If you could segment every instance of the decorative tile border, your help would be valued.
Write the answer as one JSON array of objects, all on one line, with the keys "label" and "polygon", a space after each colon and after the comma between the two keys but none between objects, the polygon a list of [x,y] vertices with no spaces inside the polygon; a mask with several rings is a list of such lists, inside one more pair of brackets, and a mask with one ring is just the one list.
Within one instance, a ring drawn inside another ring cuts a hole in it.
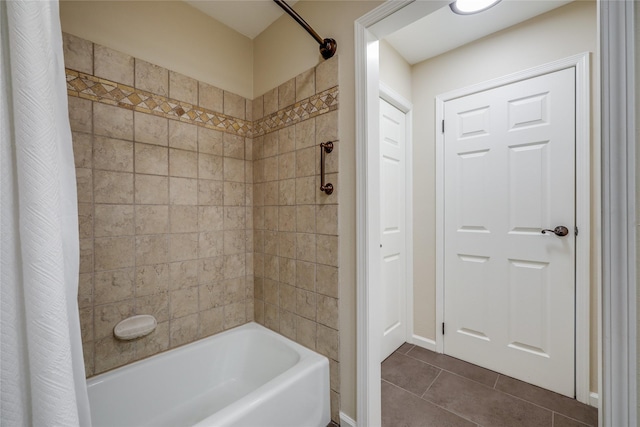
[{"label": "decorative tile border", "polygon": [[305,99],[254,122],[239,119],[183,102],[76,71],[66,68],[67,91],[68,95],[90,100],[197,125],[245,137],[260,136],[299,122],[338,109],[338,86],[334,87]]}]

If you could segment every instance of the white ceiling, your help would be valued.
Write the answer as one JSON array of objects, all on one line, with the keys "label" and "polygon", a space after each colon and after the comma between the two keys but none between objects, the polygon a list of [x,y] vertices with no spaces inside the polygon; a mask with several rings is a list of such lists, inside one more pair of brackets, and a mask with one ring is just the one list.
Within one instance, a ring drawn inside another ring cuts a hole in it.
[{"label": "white ceiling", "polygon": [[[252,39],[256,37],[283,14],[285,13],[280,7],[271,0],[184,0],[185,2],[240,33]],[[286,2],[292,6],[298,1],[296,0],[290,0]]]},{"label": "white ceiling", "polygon": [[569,3],[574,0],[503,0],[490,9],[476,15],[459,15],[452,12],[448,5],[431,14],[384,38],[412,65],[456,48],[493,33],[509,27]]}]

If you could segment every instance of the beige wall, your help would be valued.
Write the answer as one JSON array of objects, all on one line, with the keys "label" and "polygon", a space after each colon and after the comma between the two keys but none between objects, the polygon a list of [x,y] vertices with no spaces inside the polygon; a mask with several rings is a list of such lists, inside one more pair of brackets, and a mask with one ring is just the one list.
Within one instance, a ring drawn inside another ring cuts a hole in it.
[{"label": "beige wall", "polygon": [[[414,182],[420,182],[421,186],[414,186],[414,217],[422,220],[414,224],[414,257],[425,262],[414,263],[414,330],[416,334],[431,339],[435,339],[435,191],[435,154],[434,137],[435,97],[446,92],[583,52],[596,52],[596,1],[578,1],[518,25],[486,37],[475,42],[413,66],[414,117],[432,118],[431,120],[414,120]],[[591,390],[597,389],[596,289],[595,266],[592,271],[592,314]],[[592,265],[597,265],[597,252],[592,248]],[[592,80],[594,71],[592,64],[591,70]]]},{"label": "beige wall", "polygon": [[411,67],[403,57],[385,40],[380,40],[379,47],[379,66],[380,80],[407,100],[412,101],[412,84]]},{"label": "beige wall", "polygon": [[62,0],[60,4],[60,17],[63,31],[158,65],[242,96],[253,100],[253,44],[251,40],[181,1],[82,1]]}]

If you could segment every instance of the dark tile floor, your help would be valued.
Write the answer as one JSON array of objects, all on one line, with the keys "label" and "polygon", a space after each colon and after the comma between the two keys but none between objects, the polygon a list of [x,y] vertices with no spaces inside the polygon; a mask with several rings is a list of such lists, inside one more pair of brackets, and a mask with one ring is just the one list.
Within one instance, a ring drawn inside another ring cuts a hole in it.
[{"label": "dark tile floor", "polygon": [[597,409],[580,403],[574,400],[520,381],[448,356],[436,353],[406,343],[382,363],[382,423],[383,427],[472,426],[492,427],[496,426],[513,427],[541,426],[550,427],[574,427],[597,426]]}]

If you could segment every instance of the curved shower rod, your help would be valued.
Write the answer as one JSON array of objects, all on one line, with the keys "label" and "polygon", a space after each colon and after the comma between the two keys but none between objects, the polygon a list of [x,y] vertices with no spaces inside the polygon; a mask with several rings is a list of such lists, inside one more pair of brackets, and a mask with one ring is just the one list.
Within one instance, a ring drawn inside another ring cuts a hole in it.
[{"label": "curved shower rod", "polygon": [[307,31],[318,43],[320,52],[325,60],[331,58],[335,54],[337,47],[337,42],[331,38],[322,39],[304,19],[283,0],[272,0],[277,4]]}]

